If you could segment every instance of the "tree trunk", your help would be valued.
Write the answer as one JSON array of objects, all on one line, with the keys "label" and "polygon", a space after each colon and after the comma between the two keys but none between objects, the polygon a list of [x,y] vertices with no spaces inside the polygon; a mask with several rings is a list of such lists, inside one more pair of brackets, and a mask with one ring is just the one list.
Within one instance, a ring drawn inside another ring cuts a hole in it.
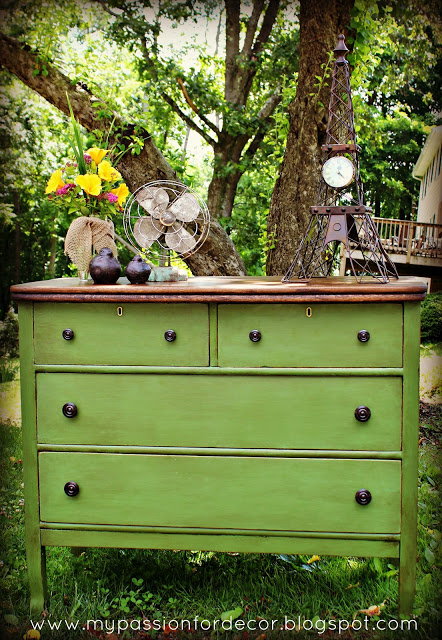
[{"label": "tree trunk", "polygon": [[[96,117],[97,109],[91,106],[97,99],[86,89],[73,85],[68,77],[63,74],[53,65],[47,65],[48,73],[45,77],[41,74],[33,75],[38,66],[37,56],[29,51],[29,47],[24,46],[19,41],[4,34],[0,34],[0,64],[14,74],[29,87],[34,90],[68,116],[69,110],[66,94],[67,92],[75,116],[86,129],[107,130],[113,117],[103,119]],[[208,237],[200,252],[185,260],[194,275],[245,275],[246,271],[243,261],[229,237],[216,219],[212,219]],[[154,144],[149,134],[146,130],[140,132],[138,127],[137,136],[144,138],[144,145],[139,155],[125,154],[118,163],[118,167],[132,193],[145,182],[161,179],[177,180],[175,172]],[[120,142],[130,143],[130,137],[135,131],[135,125],[125,122],[117,116],[114,125],[114,130],[121,134]]]},{"label": "tree trunk", "polygon": [[[299,69],[296,97],[289,106],[289,117],[290,125],[285,154],[271,200],[267,229],[268,237],[275,241],[267,256],[267,275],[283,275],[293,260],[309,219],[309,207],[315,204],[320,175],[321,155],[320,146],[324,142],[327,123],[330,85],[325,82],[318,96],[318,81],[315,76],[324,76],[324,70],[321,65],[327,62],[328,54],[337,45],[337,37],[341,32],[346,33],[346,28],[350,21],[350,14],[355,0],[300,0],[300,36]],[[321,108],[319,102],[326,106]]]},{"label": "tree trunk", "polygon": [[237,186],[242,174],[240,170],[231,168],[227,173],[226,169],[226,165],[238,162],[245,144],[238,149],[232,149],[233,145],[233,141],[228,145],[220,145],[215,149],[214,160],[214,167],[212,179],[209,186],[207,204],[212,216],[219,218],[222,217],[230,217],[232,212]]},{"label": "tree trunk", "polygon": [[20,223],[20,202],[19,195],[18,191],[14,191],[14,208],[15,220],[14,224],[15,228],[15,258],[14,281],[16,283],[20,283],[20,264],[21,260],[20,256],[21,250]]}]

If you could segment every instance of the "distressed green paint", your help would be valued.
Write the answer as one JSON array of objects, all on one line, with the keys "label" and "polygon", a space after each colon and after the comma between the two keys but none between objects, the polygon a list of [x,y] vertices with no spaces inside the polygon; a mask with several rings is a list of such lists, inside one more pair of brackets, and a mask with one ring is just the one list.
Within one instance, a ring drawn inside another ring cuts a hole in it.
[{"label": "distressed green paint", "polygon": [[[206,304],[142,304],[128,303],[124,304],[102,303],[79,304],[71,303],[35,303],[35,362],[40,363],[118,365],[207,366],[209,362],[209,341],[208,308]],[[178,336],[174,342],[167,342],[163,336],[166,330],[174,330]],[[74,340],[63,340],[62,331],[67,328],[73,329],[75,335]],[[122,310],[122,316],[116,312],[120,306]]]},{"label": "distressed green paint", "polygon": [[19,309],[20,337],[20,361],[21,407],[23,443],[23,462],[24,484],[25,514],[25,535],[26,553],[30,594],[30,609],[32,615],[41,615],[46,597],[45,549],[41,547],[39,523],[40,523],[37,459],[36,411],[35,394],[35,379],[33,365],[34,354],[33,343],[33,311],[32,304],[20,304]]},{"label": "distressed green paint", "polygon": [[[402,367],[402,308],[401,304],[375,303],[370,305],[360,304],[311,304],[312,316],[306,317],[306,304],[255,304],[219,305],[218,314],[218,349],[219,365],[223,367],[283,367]],[[357,339],[358,330],[369,330],[371,339],[364,344]],[[250,330],[259,330],[263,336],[259,342],[253,343],[249,338]]]},{"label": "distressed green paint", "polygon": [[292,531],[232,529],[191,527],[165,527],[151,526],[88,524],[59,523],[41,522],[41,527],[42,531],[47,529],[58,530],[61,528],[78,531],[101,531],[124,532],[180,534],[195,534],[198,536],[202,534],[219,535],[240,535],[252,537],[258,536],[275,537],[312,538],[319,540],[325,539],[344,540],[351,540],[366,541],[364,540],[394,542],[400,540],[400,534],[378,534],[356,533],[317,532],[311,531]]},{"label": "distressed green paint", "polygon": [[417,554],[417,495],[418,473],[418,431],[419,409],[419,357],[420,303],[409,303],[404,305],[404,367],[403,390],[403,452],[402,475],[402,532],[400,546],[399,614],[408,616],[412,614],[415,591],[415,585]]},{"label": "distressed green paint", "polygon": [[315,458],[319,457],[328,458],[373,459],[402,460],[402,451],[348,451],[316,449],[241,449],[210,447],[201,448],[189,447],[154,447],[95,445],[77,445],[67,444],[63,445],[45,444],[37,444],[38,451],[75,451],[89,453],[116,453],[192,455],[232,456],[264,457],[286,457],[293,458],[306,457]]},{"label": "distressed green paint", "polygon": [[[76,453],[42,452],[39,456],[41,511],[41,521],[164,526],[192,526],[229,528],[396,533],[400,531],[400,460],[380,460],[252,458],[201,456],[127,455]],[[374,497],[368,506],[357,505],[354,492],[362,488],[369,489]],[[63,487],[67,481],[76,481],[81,489],[78,497],[70,498],[64,494]]]},{"label": "distressed green paint", "polygon": [[71,372],[82,373],[146,373],[168,375],[182,375],[189,374],[193,375],[236,376],[244,375],[251,376],[283,376],[316,377],[320,376],[355,377],[361,376],[368,377],[378,377],[403,376],[403,368],[349,368],[282,368],[278,367],[270,368],[224,367],[183,367],[125,366],[117,365],[111,366],[89,365],[64,365],[38,364],[34,367],[37,373],[67,373]]},{"label": "distressed green paint", "polygon": [[217,333],[218,329],[218,320],[217,313],[218,307],[214,302],[209,305],[209,333],[210,365],[212,367],[218,367],[218,337]]},{"label": "distressed green paint", "polygon": [[[38,419],[38,439],[40,443],[155,446],[287,449],[313,449],[398,451],[401,447],[402,378],[270,377],[259,376],[221,377],[182,375],[169,376],[163,375],[87,374],[63,373],[59,374],[37,374]],[[361,405],[369,406],[372,417],[364,424],[355,419],[355,409]],[[79,414],[74,418],[67,418],[61,413],[65,402],[75,402]]]},{"label": "distressed green paint", "polygon": [[197,535],[179,534],[170,534],[100,531],[56,530],[42,530],[42,537],[44,544],[58,546],[69,546],[80,545],[84,547],[113,547],[193,550],[194,549],[223,552],[282,553],[296,554],[345,555],[372,557],[398,557],[398,542],[392,542],[344,539],[324,539],[283,537],[277,538],[264,536],[214,535],[201,534]]}]

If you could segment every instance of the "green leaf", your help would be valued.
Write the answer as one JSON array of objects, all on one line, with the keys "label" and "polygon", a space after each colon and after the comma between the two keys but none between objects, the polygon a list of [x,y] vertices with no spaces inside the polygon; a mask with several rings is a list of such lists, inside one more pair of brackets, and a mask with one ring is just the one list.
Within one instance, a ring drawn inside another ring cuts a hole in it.
[{"label": "green leaf", "polygon": [[11,614],[6,614],[5,616],[4,614],[4,619],[7,624],[15,626],[17,625],[19,621],[17,617],[15,615]]},{"label": "green leaf", "polygon": [[381,560],[379,558],[375,557],[374,559],[373,557],[373,563],[377,573],[379,574],[383,573],[383,568]]},{"label": "green leaf", "polygon": [[433,552],[429,547],[426,547],[424,554],[426,559],[429,564],[433,565],[435,561],[435,556]]},{"label": "green leaf", "polygon": [[240,607],[235,608],[235,609],[223,612],[220,617],[222,621],[227,620],[232,621],[236,619],[243,613],[243,609]]}]

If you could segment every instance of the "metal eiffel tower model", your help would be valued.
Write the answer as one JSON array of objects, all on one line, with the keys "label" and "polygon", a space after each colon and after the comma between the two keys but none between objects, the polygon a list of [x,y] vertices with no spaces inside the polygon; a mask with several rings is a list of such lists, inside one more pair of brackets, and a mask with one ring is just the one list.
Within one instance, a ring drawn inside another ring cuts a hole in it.
[{"label": "metal eiffel tower model", "polygon": [[376,228],[370,215],[371,209],[365,205],[363,187],[359,173],[359,153],[361,149],[356,143],[353,106],[351,95],[349,64],[345,57],[347,50],[343,35],[339,35],[337,46],[334,51],[336,58],[333,69],[326,142],[322,147],[324,153],[321,178],[316,205],[310,208],[311,216],[307,230],[294,259],[282,281],[287,282],[297,279],[309,280],[314,277],[327,277],[338,264],[341,244],[345,244],[352,272],[359,283],[367,275],[386,284],[391,277],[398,278],[396,267],[383,248]]}]

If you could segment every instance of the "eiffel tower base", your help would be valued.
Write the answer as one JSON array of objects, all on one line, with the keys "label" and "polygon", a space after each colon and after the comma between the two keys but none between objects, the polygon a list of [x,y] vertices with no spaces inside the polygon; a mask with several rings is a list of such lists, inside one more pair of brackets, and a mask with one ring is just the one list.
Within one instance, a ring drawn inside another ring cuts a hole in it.
[{"label": "eiffel tower base", "polygon": [[287,282],[295,280],[309,280],[315,277],[328,277],[338,268],[341,242],[345,245],[352,273],[360,283],[366,275],[386,284],[392,278],[398,278],[396,267],[383,248],[376,228],[369,213],[365,212],[366,207],[360,207],[326,207],[317,207],[313,209],[309,225],[295,257],[282,281]]}]

